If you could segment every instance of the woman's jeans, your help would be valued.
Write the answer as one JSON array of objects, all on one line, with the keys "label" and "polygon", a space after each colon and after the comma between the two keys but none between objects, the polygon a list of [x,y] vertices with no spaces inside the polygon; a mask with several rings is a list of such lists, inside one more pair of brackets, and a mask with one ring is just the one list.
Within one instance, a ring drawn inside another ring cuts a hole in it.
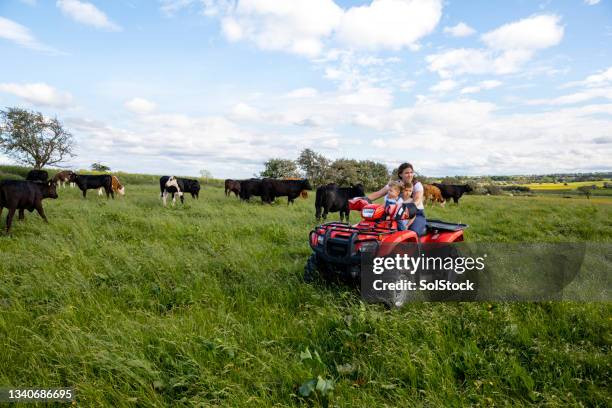
[{"label": "woman's jeans", "polygon": [[409,227],[410,230],[414,231],[417,235],[421,236],[425,234],[426,230],[426,219],[425,215],[424,210],[417,210],[417,212],[414,220],[410,226]]}]

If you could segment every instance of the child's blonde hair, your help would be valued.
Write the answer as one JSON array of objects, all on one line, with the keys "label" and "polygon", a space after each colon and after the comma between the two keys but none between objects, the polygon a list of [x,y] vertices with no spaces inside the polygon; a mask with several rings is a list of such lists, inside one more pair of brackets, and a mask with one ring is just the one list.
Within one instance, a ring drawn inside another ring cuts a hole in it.
[{"label": "child's blonde hair", "polygon": [[404,184],[401,181],[397,180],[392,180],[394,181],[390,181],[388,185],[390,190],[393,189],[393,190],[397,189],[400,194],[402,192],[404,188]]}]

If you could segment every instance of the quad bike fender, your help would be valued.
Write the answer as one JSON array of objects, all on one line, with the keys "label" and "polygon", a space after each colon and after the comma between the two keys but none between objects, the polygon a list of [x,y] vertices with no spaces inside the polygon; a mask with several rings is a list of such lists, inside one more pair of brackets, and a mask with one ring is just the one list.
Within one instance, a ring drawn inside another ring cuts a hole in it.
[{"label": "quad bike fender", "polygon": [[421,243],[445,243],[464,242],[464,235],[463,230],[456,231],[434,232],[421,237]]},{"label": "quad bike fender", "polygon": [[384,238],[378,242],[383,245],[380,246],[376,256],[387,256],[394,250],[396,245],[400,244],[413,243],[418,243],[419,241],[417,234],[414,231],[408,230],[404,231],[397,231],[397,232],[384,237]]}]

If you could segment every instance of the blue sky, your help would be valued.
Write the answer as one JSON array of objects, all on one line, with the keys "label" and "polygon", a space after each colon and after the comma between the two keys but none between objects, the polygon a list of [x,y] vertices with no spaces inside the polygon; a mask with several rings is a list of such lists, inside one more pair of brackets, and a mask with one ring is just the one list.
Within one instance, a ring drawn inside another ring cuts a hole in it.
[{"label": "blue sky", "polygon": [[[77,156],[67,165],[82,169],[99,160],[120,171],[193,175],[206,168],[216,177],[247,177],[261,171],[264,161],[273,157],[294,158],[306,146],[333,158],[344,157],[382,161],[390,167],[410,160],[425,175],[486,174],[513,174],[612,170],[612,4],[611,0],[533,1],[497,1],[383,0],[363,1],[302,0],[165,0],[87,1],[0,0],[0,106],[21,106],[60,118],[78,141]],[[0,162],[11,162],[0,155]]]}]

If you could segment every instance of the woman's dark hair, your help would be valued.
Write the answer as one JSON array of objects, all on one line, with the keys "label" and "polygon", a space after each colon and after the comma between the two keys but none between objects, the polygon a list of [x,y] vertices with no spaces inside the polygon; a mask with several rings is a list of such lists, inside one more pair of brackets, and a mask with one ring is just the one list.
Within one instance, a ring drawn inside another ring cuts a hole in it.
[{"label": "woman's dark hair", "polygon": [[[411,163],[409,163],[405,162],[400,165],[397,170],[397,175],[398,179],[401,179],[401,175],[404,171],[404,170],[408,168],[412,170],[414,173],[414,169]],[[413,185],[416,184],[417,180],[415,176],[413,176],[413,180],[412,181]]]}]

